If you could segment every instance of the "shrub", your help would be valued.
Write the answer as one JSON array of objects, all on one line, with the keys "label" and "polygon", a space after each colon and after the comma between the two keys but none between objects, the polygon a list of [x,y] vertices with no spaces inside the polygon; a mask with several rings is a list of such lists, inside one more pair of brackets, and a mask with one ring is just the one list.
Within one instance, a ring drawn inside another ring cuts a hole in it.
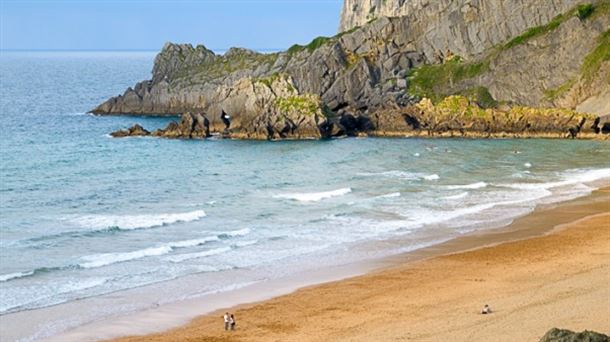
[{"label": "shrub", "polygon": [[592,4],[582,4],[584,5],[579,5],[577,8],[576,16],[582,21],[583,21],[589,17],[590,17],[593,12],[594,12],[595,8]]}]

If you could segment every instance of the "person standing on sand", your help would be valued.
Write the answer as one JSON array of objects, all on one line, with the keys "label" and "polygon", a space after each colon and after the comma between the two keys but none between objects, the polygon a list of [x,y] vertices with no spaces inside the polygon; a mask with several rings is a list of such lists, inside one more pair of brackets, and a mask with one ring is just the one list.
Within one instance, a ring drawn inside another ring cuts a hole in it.
[{"label": "person standing on sand", "polygon": [[481,312],[481,314],[491,314],[492,311],[489,305],[487,304],[486,304]]},{"label": "person standing on sand", "polygon": [[234,331],[235,330],[236,322],[235,318],[233,314],[231,314],[230,317],[230,330]]},{"label": "person standing on sand", "polygon": [[230,327],[230,317],[228,312],[226,312],[223,317],[224,319],[224,327],[225,331],[228,331]]}]

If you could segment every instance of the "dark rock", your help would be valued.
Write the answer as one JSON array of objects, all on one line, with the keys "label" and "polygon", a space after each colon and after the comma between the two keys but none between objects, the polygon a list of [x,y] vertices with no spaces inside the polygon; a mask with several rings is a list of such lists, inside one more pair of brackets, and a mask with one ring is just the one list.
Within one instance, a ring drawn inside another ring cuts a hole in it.
[{"label": "dark rock", "polygon": [[124,129],[120,130],[110,133],[111,136],[116,138],[120,137],[137,136],[147,136],[151,133],[138,124],[135,124],[135,125],[128,129]]},{"label": "dark rock", "polygon": [[546,333],[539,342],[608,342],[610,338],[606,335],[602,334],[591,331],[585,331],[577,333],[572,331],[563,329],[553,328]]},{"label": "dark rock", "polygon": [[362,133],[366,134],[375,129],[373,124],[369,117],[362,115],[355,116],[351,114],[343,114],[339,119],[339,125],[341,128],[341,135],[353,136],[357,136]]},{"label": "dark rock", "polygon": [[180,123],[174,122],[170,122],[166,128],[157,130],[151,134],[155,135],[153,136],[176,139],[202,139],[210,136],[209,127],[209,120],[203,115],[199,113],[194,114],[187,112],[182,115]]}]

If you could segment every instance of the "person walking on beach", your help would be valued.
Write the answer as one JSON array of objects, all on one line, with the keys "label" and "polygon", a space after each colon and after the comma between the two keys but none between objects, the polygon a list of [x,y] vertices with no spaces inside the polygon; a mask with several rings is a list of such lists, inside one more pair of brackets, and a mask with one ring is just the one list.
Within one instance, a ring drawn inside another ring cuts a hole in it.
[{"label": "person walking on beach", "polygon": [[224,327],[225,331],[228,331],[230,327],[230,317],[228,312],[226,312],[223,317],[224,319]]},{"label": "person walking on beach", "polygon": [[230,330],[234,331],[235,330],[236,322],[235,318],[233,314],[231,314],[230,317]]}]

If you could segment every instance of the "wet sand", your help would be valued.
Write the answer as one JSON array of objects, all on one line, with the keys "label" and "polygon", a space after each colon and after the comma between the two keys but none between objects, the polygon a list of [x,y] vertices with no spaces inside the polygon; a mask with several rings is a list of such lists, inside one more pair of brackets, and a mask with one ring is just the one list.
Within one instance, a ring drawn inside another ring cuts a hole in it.
[{"label": "wet sand", "polygon": [[[156,334],[123,338],[116,341],[324,341],[338,340],[361,341],[477,341],[482,340],[505,341],[536,341],[553,326],[581,331],[587,329],[610,334],[610,189],[604,188],[588,197],[569,202],[555,208],[542,209],[517,220],[508,227],[489,233],[471,235],[413,253],[385,260],[386,268],[366,275],[302,289],[292,293],[261,302],[230,309],[237,316],[238,328],[235,332],[224,332],[221,315],[224,310],[197,318],[187,325]],[[484,304],[490,304],[495,313],[486,316],[479,313]]]}]

